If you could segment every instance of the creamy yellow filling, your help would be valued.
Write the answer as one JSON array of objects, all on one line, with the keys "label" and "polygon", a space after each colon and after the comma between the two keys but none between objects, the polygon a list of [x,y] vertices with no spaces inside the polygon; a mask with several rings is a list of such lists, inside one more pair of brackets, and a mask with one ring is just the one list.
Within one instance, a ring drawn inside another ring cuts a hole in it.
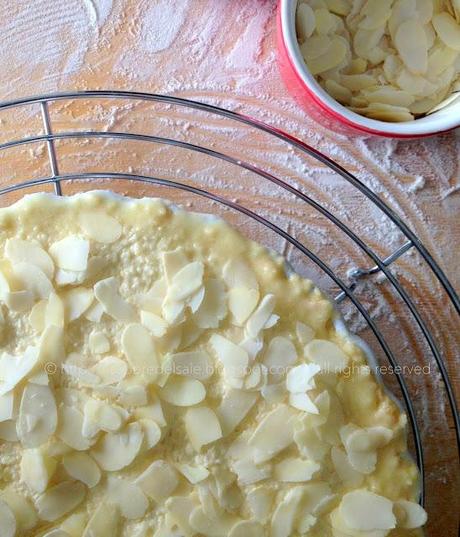
[{"label": "creamy yellow filling", "polygon": [[97,192],[66,198],[35,194],[0,212],[2,345],[0,360],[0,504],[0,535],[93,537],[106,536],[322,536],[415,536],[426,515],[415,505],[418,475],[414,462],[406,456],[405,417],[372,376],[361,348],[338,326],[333,306],[310,281],[286,272],[284,260],[236,232],[221,220],[180,210],[160,200],[128,200]]}]

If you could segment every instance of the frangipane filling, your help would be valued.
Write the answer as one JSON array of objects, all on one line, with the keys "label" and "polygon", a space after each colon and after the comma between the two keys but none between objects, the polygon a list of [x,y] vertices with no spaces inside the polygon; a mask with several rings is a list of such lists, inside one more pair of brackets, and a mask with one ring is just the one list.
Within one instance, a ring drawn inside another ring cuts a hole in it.
[{"label": "frangipane filling", "polygon": [[294,274],[286,275],[284,260],[242,236],[220,219],[182,211],[160,200],[131,200],[95,192],[68,198],[36,194],[0,211],[0,277],[2,345],[0,360],[0,535],[63,537],[170,537],[187,536],[233,537],[348,536],[374,537],[415,535],[427,516],[416,502],[418,471],[406,455],[405,417],[374,378],[358,343],[338,327],[332,305],[312,283]]}]

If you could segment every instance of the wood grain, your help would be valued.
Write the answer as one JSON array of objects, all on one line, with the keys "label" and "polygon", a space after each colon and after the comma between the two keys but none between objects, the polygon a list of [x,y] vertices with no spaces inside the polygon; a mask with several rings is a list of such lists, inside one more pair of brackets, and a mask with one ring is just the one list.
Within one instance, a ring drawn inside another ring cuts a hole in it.
[{"label": "wood grain", "polygon": [[[165,93],[216,104],[253,116],[293,134],[339,162],[376,193],[412,228],[459,291],[460,191],[459,163],[460,141],[453,133],[426,140],[400,141],[365,138],[347,139],[314,123],[288,96],[277,71],[274,31],[274,1],[227,1],[203,0],[168,2],[176,17],[168,23],[175,32],[167,33],[151,10],[166,3],[129,0],[95,3],[106,10],[91,16],[86,2],[74,0],[66,5],[66,16],[53,16],[52,25],[34,26],[40,11],[49,18],[51,0],[41,0],[28,10],[20,0],[14,9],[0,8],[0,31],[7,34],[10,45],[1,52],[0,99],[64,90],[110,88]],[[101,100],[97,102],[60,103],[50,108],[54,131],[95,129],[153,134],[202,145],[249,162],[287,181],[337,216],[383,259],[406,241],[395,225],[355,189],[313,159],[259,131],[217,117],[173,107]],[[149,175],[184,182],[239,203],[264,216],[310,248],[346,283],[350,267],[373,267],[373,261],[343,233],[309,205],[269,181],[229,163],[191,151],[154,144],[96,139],[56,142],[61,173],[114,171]],[[398,361],[408,366],[417,364],[431,367],[427,375],[404,374],[413,400],[425,448],[427,476],[427,505],[432,520],[428,535],[439,535],[440,519],[445,537],[455,536],[460,508],[460,475],[451,416],[436,362],[411,313],[386,278],[373,277],[359,282],[356,294],[387,341]],[[416,304],[440,348],[456,394],[460,398],[460,321],[441,286],[421,257],[413,248],[392,266],[392,272]],[[221,214],[248,235],[285,254],[296,270],[312,279],[333,296],[339,288],[318,266],[271,230],[233,211],[181,190],[119,181],[99,185],[132,196],[161,195],[198,210]],[[36,144],[0,152],[0,186],[48,176],[50,172],[45,144]],[[0,111],[0,143],[43,132],[39,108],[29,107],[20,110]],[[388,362],[374,334],[348,300],[340,308],[349,324],[370,344],[381,364]],[[41,43],[65,34],[81,38],[79,44],[66,37],[56,49]],[[94,183],[65,183],[65,194],[95,187]],[[24,59],[20,54],[23,35],[35,49]],[[394,375],[384,378],[400,399],[401,393]],[[24,194],[19,192],[0,199],[3,206]],[[167,46],[162,50],[158,43],[167,36]],[[53,191],[51,184],[38,189]]]}]

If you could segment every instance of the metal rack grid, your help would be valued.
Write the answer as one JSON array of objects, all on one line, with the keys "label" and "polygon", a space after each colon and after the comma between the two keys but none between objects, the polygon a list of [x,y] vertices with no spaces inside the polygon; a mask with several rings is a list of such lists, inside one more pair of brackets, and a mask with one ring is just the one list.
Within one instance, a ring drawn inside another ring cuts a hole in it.
[{"label": "metal rack grid", "polygon": [[[358,279],[377,273],[381,273],[407,307],[425,339],[437,364],[446,392],[453,418],[458,451],[460,454],[460,420],[453,388],[442,355],[435,338],[423,318],[417,306],[390,269],[393,263],[409,250],[414,249],[419,253],[446,292],[456,312],[460,317],[460,299],[445,275],[436,262],[407,224],[377,195],[355,176],[320,152],[303,142],[278,129],[244,115],[211,105],[169,96],[121,91],[82,91],[41,96],[0,103],[0,112],[30,105],[38,105],[41,109],[43,134],[35,135],[7,141],[0,144],[0,159],[5,149],[41,142],[46,143],[51,174],[45,177],[12,184],[0,189],[0,195],[41,185],[53,184],[56,195],[62,195],[62,183],[76,180],[119,180],[161,185],[183,190],[214,201],[241,213],[267,227],[291,244],[329,276],[340,290],[335,299],[337,303],[349,299],[366,321],[391,365],[396,366],[398,361],[378,326],[354,292]],[[83,130],[54,132],[48,106],[59,101],[87,100],[104,98],[161,103],[204,112],[229,119],[263,132],[280,140],[324,164],[364,195],[395,224],[407,241],[388,256],[382,258],[339,218],[322,205],[296,187],[260,167],[206,147],[166,137],[126,132]],[[332,268],[314,252],[272,221],[235,202],[201,188],[158,177],[111,171],[72,174],[60,173],[60,166],[55,144],[58,140],[102,139],[144,142],[178,147],[212,157],[251,172],[285,190],[320,213],[347,235],[369,259],[370,268],[356,268],[350,272],[351,283],[337,276]],[[421,504],[425,503],[424,445],[408,388],[402,375],[396,374],[412,428],[417,463],[421,474]]]}]

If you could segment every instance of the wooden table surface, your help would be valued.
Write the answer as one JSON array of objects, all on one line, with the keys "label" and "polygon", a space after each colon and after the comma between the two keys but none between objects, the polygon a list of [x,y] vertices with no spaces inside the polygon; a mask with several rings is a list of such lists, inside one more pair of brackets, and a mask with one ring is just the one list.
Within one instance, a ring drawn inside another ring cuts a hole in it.
[{"label": "wooden table surface", "polygon": [[[0,2],[0,73],[0,101],[50,92],[89,89],[117,89],[167,94],[214,104],[257,118],[300,138],[347,168],[376,193],[410,226],[435,258],[458,292],[460,288],[460,136],[452,133],[424,140],[402,141],[367,138],[349,139],[320,127],[299,108],[286,91],[276,65],[275,0],[67,0],[63,3],[50,0]],[[198,128],[186,113],[164,109],[162,129],[169,125],[171,135],[218,145],[291,181],[338,215],[383,257],[395,251],[405,240],[372,207],[368,207],[356,192],[321,165],[269,137],[212,119],[209,126]],[[452,423],[436,367],[424,340],[397,298],[379,278],[361,283],[358,290],[360,298],[391,341],[402,362],[430,363],[433,369],[429,380],[407,379],[415,399],[423,437],[428,446],[428,504],[433,513],[446,515],[446,532],[454,528],[460,493]],[[161,170],[163,174],[193,169],[194,180],[220,194],[248,204],[275,219],[278,224],[325,256],[333,268],[347,280],[347,270],[358,264],[373,266],[367,257],[353,251],[334,229],[260,179],[220,168],[213,163],[204,168],[202,159],[188,160],[185,169],[180,157],[155,153],[155,164],[145,162],[151,150],[125,147],[120,151],[104,154],[104,169]],[[427,265],[412,251],[394,265],[394,272],[412,295],[440,346],[456,391],[460,395],[459,320]],[[146,109],[121,102],[114,106],[87,107],[61,104],[51,111],[58,128],[77,124],[82,130],[102,125],[105,130],[146,128]],[[2,185],[44,175],[40,158],[45,158],[44,147],[25,148],[3,155],[0,165],[0,178]],[[0,142],[31,134],[40,128],[36,113],[24,111],[17,115],[0,113]],[[78,164],[87,171],[96,171],[98,144],[80,145],[78,151],[62,148],[63,171]],[[330,293],[337,291],[314,267],[303,265],[290,246],[265,235],[260,239],[289,256],[295,268],[316,279]],[[345,302],[341,308],[352,327],[372,344],[372,336]],[[436,435],[447,435],[448,450],[433,447]],[[139,187],[119,187],[120,191],[139,196]],[[190,200],[175,193],[176,199],[191,204]]]}]

